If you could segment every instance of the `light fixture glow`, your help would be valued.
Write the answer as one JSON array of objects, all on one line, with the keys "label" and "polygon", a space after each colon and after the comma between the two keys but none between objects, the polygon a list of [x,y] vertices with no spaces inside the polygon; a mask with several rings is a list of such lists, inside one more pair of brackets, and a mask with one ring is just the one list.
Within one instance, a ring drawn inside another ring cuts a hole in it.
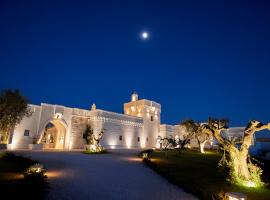
[{"label": "light fixture glow", "polygon": [[145,160],[149,160],[149,156],[148,153],[143,153],[142,155],[142,159]]},{"label": "light fixture glow", "polygon": [[246,199],[246,195],[242,193],[238,192],[229,192],[225,194],[227,198],[225,199],[232,200],[245,200]]},{"label": "light fixture glow", "polygon": [[256,186],[254,182],[252,181],[248,181],[246,184],[247,187],[255,187]]},{"label": "light fixture glow", "polygon": [[25,173],[24,174],[25,177],[31,175],[35,174],[39,174],[44,175],[45,171],[46,170],[42,167],[44,166],[38,163],[35,164],[29,167]]}]

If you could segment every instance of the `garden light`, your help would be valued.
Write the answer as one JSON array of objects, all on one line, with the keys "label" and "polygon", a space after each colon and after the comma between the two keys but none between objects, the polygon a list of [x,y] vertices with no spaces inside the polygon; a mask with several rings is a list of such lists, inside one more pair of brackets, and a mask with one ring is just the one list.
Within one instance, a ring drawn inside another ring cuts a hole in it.
[{"label": "garden light", "polygon": [[25,176],[34,175],[41,175],[43,176],[45,172],[45,170],[43,166],[44,165],[42,165],[38,163],[35,164],[29,167],[25,173]]},{"label": "garden light", "polygon": [[149,158],[148,153],[144,153],[143,152],[142,157],[144,160],[149,160]]},{"label": "garden light", "polygon": [[234,200],[246,200],[247,199],[246,195],[242,194],[244,193],[236,192],[229,192],[225,194],[227,195],[226,196],[227,198],[225,199]]}]

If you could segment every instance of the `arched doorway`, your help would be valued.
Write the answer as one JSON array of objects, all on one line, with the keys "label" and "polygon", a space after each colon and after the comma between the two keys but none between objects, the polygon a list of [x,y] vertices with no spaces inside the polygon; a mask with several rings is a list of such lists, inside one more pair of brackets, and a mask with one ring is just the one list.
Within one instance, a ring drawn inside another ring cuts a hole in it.
[{"label": "arched doorway", "polygon": [[55,119],[53,120],[52,120],[47,123],[46,124],[43,133],[42,132],[41,142],[44,146],[44,149],[64,149],[65,138],[66,134],[66,129],[61,120]]}]

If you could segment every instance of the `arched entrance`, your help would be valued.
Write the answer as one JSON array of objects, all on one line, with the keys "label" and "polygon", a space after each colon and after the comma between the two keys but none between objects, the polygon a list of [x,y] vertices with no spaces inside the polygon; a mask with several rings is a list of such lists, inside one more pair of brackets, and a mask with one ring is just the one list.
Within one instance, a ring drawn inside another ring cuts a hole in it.
[{"label": "arched entrance", "polygon": [[54,119],[46,123],[45,127],[43,130],[43,131],[40,142],[41,143],[44,145],[44,149],[64,149],[65,140],[66,134],[66,128],[61,120],[57,119]]}]

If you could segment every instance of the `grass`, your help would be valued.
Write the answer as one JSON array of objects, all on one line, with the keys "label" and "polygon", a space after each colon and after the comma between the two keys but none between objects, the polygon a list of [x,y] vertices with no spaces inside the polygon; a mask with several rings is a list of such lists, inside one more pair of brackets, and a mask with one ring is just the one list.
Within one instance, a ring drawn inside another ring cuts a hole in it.
[{"label": "grass", "polygon": [[[225,172],[218,168],[218,162],[221,158],[221,154],[217,153],[213,151],[209,151],[204,154],[199,153],[198,151],[192,150],[185,150],[180,153],[174,150],[168,151],[155,151],[150,154],[150,161],[147,161],[146,164],[153,169],[158,173],[163,176],[171,182],[183,188],[187,191],[192,193],[202,199],[222,199],[226,192],[241,192],[247,195],[247,199],[252,200],[258,199],[263,200],[270,199],[270,190],[269,185],[264,188],[254,188],[242,187],[230,184],[226,179]],[[270,179],[270,170],[269,163],[266,163],[264,173],[263,175],[264,181]]]},{"label": "grass", "polygon": [[102,150],[97,152],[94,152],[89,150],[85,150],[81,153],[88,154],[104,154],[108,153],[106,149]]},{"label": "grass", "polygon": [[1,152],[0,155],[0,195],[9,199],[43,199],[45,198],[48,187],[47,183],[45,178],[40,176],[36,177],[29,177],[25,178],[24,173],[28,167],[36,163],[33,160],[19,156],[15,156],[14,154]]}]

